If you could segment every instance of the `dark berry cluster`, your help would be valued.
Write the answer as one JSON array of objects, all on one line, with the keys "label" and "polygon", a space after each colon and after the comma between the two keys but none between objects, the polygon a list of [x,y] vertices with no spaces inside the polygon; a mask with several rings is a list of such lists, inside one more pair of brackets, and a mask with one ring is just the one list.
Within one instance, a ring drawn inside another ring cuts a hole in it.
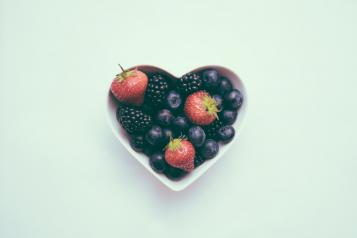
[{"label": "dark berry cluster", "polygon": [[[181,169],[168,164],[165,159],[165,149],[172,138],[187,138],[195,148],[194,167],[200,166],[207,160],[214,158],[219,152],[220,143],[229,143],[235,135],[235,131],[232,125],[236,120],[238,115],[238,110],[241,106],[243,102],[243,96],[239,90],[234,89],[229,79],[221,75],[215,69],[207,69],[200,72],[190,73],[186,74],[179,79],[173,79],[158,73],[149,75],[148,83],[143,104],[139,107],[124,105],[119,105],[117,112],[117,119],[125,130],[129,133],[131,146],[135,151],[145,153],[149,158],[149,162],[154,171],[165,174],[169,179],[178,180],[188,173]],[[187,117],[184,109],[186,98],[196,92],[202,90],[209,93],[214,101],[218,111],[218,118],[208,125],[201,125],[192,123]]]},{"label": "dark berry cluster", "polygon": [[152,125],[153,120],[151,116],[146,114],[142,112],[139,108],[122,105],[122,106],[118,107],[117,112],[117,118],[119,122],[126,131],[131,134],[136,133],[143,133],[149,129]]},{"label": "dark berry cluster", "polygon": [[156,107],[160,106],[163,102],[169,88],[169,83],[167,79],[163,75],[159,74],[154,74],[149,77],[148,84],[145,96],[146,97],[145,99],[150,106]]},{"label": "dark berry cluster", "polygon": [[188,73],[184,75],[178,80],[177,85],[178,91],[182,93],[184,95],[188,95],[201,89],[202,89],[202,80],[200,76],[196,73]]}]

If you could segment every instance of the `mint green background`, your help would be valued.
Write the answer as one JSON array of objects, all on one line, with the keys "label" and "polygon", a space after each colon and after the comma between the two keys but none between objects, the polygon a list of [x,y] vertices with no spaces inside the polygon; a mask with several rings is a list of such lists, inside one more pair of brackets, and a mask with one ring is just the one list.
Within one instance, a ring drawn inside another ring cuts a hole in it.
[{"label": "mint green background", "polygon": [[[213,237],[312,238],[357,237],[357,176],[356,127],[357,51],[357,2],[352,0],[252,1],[91,1],[0,0],[0,238],[109,237]],[[250,97],[245,127],[231,152],[227,153],[212,169],[193,185],[180,193],[170,191],[154,178],[125,151],[110,132],[105,119],[105,97],[111,79],[118,71],[117,62],[127,67],[139,64],[150,64],[160,66],[178,75],[198,66],[209,64],[223,65],[235,70],[245,83]]]}]

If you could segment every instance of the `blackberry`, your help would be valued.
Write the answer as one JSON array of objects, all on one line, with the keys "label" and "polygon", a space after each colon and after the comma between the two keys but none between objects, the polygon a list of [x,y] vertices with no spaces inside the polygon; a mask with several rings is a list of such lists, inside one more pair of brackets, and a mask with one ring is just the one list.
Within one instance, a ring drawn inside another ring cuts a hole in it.
[{"label": "blackberry", "polygon": [[201,89],[202,89],[202,80],[198,74],[194,73],[188,73],[184,75],[178,80],[178,82],[177,87],[180,92],[186,95],[188,95]]},{"label": "blackberry", "polygon": [[195,158],[194,159],[194,167],[196,168],[200,166],[202,164],[203,164],[205,160],[200,154],[196,154]]},{"label": "blackberry", "polygon": [[155,107],[159,106],[165,101],[165,97],[169,89],[169,84],[166,78],[163,76],[159,74],[155,74],[149,77],[148,85],[146,91],[145,98],[146,96],[146,101],[151,105]]},{"label": "blackberry", "polygon": [[123,106],[118,107],[116,117],[117,115],[117,119],[122,126],[129,134],[142,133],[148,130],[152,125],[152,118],[151,116],[144,113],[139,109],[135,107],[126,106],[122,105]]},{"label": "blackberry", "polygon": [[203,128],[205,132],[207,140],[208,139],[217,139],[218,134],[218,130],[223,126],[223,122],[222,121],[217,119],[212,123],[210,125],[206,126]]}]

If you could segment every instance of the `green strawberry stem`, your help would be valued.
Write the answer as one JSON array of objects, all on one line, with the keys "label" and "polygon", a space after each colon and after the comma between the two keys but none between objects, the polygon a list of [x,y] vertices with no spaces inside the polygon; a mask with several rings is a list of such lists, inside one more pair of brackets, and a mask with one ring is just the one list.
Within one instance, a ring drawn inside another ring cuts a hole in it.
[{"label": "green strawberry stem", "polygon": [[180,148],[182,144],[181,145],[181,140],[182,142],[183,138],[178,138],[172,139],[171,137],[169,144],[167,145],[167,149],[174,151],[175,151]]},{"label": "green strawberry stem", "polygon": [[207,96],[203,98],[203,104],[205,108],[209,115],[214,115],[217,120],[218,118],[218,114],[217,114],[219,111],[217,107],[217,103],[214,98],[210,97],[211,96]]},{"label": "green strawberry stem", "polygon": [[118,64],[122,71],[123,73],[125,71],[123,67],[122,68],[121,64]]},{"label": "green strawberry stem", "polygon": [[120,74],[117,74],[115,79],[119,81],[120,82],[124,81],[127,77],[132,76],[136,75],[135,74],[135,71],[133,70],[126,70],[119,64],[118,64],[122,71]]}]

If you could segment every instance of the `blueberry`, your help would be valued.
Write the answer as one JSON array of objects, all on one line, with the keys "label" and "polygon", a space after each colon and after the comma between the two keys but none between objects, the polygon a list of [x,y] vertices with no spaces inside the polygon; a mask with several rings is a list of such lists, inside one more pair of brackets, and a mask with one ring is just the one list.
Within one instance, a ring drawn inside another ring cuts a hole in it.
[{"label": "blueberry", "polygon": [[229,125],[223,127],[218,130],[218,136],[221,142],[222,141],[224,143],[229,143],[233,138],[235,134],[235,131],[233,127]]},{"label": "blueberry", "polygon": [[227,106],[229,108],[237,110],[241,105],[243,101],[243,97],[240,91],[236,89],[233,90],[225,95],[224,99],[225,103]]},{"label": "blueberry", "polygon": [[191,142],[194,146],[198,147],[202,146],[205,141],[206,137],[204,130],[199,126],[194,126],[190,128],[188,132],[188,137]]},{"label": "blueberry", "polygon": [[153,153],[150,157],[149,161],[150,165],[154,171],[158,173],[162,173],[166,169],[167,165],[166,161],[165,161],[163,153],[159,152]]},{"label": "blueberry", "polygon": [[226,124],[224,125],[229,125],[233,124],[236,121],[237,117],[237,113],[238,115],[237,111],[233,110],[223,110],[220,114],[220,119]]},{"label": "blueberry", "polygon": [[169,143],[170,139],[175,137],[175,135],[173,131],[171,129],[167,128],[164,128],[162,129],[163,133],[163,141],[164,145],[167,145]]},{"label": "blueberry", "polygon": [[166,99],[166,104],[169,109],[174,110],[178,110],[182,105],[182,100],[181,95],[176,91],[172,90],[167,94]]},{"label": "blueberry", "polygon": [[202,74],[202,79],[204,87],[209,90],[215,91],[220,82],[217,71],[212,69],[207,69],[209,70],[205,70]]},{"label": "blueberry", "polygon": [[173,120],[172,125],[175,131],[178,132],[184,133],[188,130],[189,126],[189,122],[188,121],[185,117],[181,116],[178,116]]},{"label": "blueberry", "polygon": [[178,168],[173,167],[169,165],[167,165],[166,170],[165,168],[164,173],[169,179],[174,180],[178,180],[185,176],[187,173],[187,172]]},{"label": "blueberry", "polygon": [[215,140],[209,139],[208,140],[207,139],[202,147],[201,146],[200,152],[203,158],[207,160],[210,159],[214,158],[217,154],[219,150],[219,146],[217,142]]},{"label": "blueberry", "polygon": [[146,141],[151,145],[155,146],[160,145],[163,141],[163,133],[162,129],[158,126],[154,126],[146,133],[145,137]]},{"label": "blueberry", "polygon": [[146,144],[145,139],[143,135],[133,135],[130,139],[130,144],[133,149],[138,152],[142,152],[144,150],[145,144]]},{"label": "blueberry", "polygon": [[221,96],[217,94],[212,96],[216,102],[217,103],[217,107],[220,111],[222,108],[223,100],[222,96]]},{"label": "blueberry", "polygon": [[232,86],[231,82],[226,78],[222,77],[219,83],[218,88],[218,93],[223,96],[224,95],[232,90],[233,87]]},{"label": "blueberry", "polygon": [[165,109],[163,109],[159,111],[157,115],[156,119],[159,124],[159,125],[164,126],[169,126],[171,123],[173,119],[173,115],[172,114],[169,110]]}]

